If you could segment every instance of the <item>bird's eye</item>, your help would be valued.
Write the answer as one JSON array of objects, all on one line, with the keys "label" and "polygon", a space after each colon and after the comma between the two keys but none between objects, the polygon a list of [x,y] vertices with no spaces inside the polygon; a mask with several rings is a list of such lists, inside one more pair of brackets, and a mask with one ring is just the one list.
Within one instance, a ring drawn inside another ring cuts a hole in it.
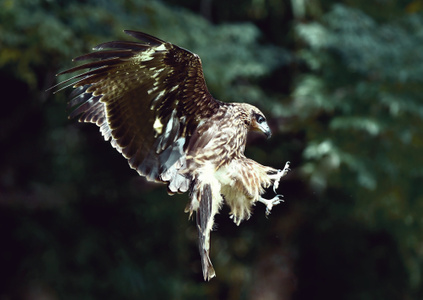
[{"label": "bird's eye", "polygon": [[261,115],[257,114],[256,117],[257,124],[258,122],[259,124],[265,122],[265,118]]}]

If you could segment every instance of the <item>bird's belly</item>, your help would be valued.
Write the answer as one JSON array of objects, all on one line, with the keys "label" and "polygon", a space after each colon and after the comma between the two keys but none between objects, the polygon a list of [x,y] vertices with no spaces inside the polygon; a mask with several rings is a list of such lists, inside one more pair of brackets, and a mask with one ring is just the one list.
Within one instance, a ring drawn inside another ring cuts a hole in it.
[{"label": "bird's belly", "polygon": [[235,223],[239,224],[243,219],[248,219],[251,213],[251,207],[254,203],[254,199],[248,196],[243,187],[236,183],[236,162],[233,162],[233,164],[229,164],[220,168],[215,175],[221,186],[220,191],[222,196],[226,203],[231,209],[231,214],[234,218]]},{"label": "bird's belly", "polygon": [[222,167],[218,169],[215,173],[215,177],[219,182],[222,186],[222,187],[225,186],[233,187],[235,184],[235,180],[233,174],[232,176],[233,171],[231,167],[231,164],[223,166]]}]

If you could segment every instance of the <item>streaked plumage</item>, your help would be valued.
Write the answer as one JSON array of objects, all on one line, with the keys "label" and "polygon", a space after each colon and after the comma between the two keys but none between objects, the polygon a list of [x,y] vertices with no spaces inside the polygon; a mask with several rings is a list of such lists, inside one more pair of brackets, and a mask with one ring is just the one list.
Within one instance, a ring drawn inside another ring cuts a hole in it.
[{"label": "streaked plumage", "polygon": [[167,183],[169,194],[189,192],[191,199],[186,210],[191,216],[195,211],[199,237],[199,243],[204,279],[208,280],[216,275],[209,257],[210,241],[210,232],[213,228],[214,217],[224,201],[231,207],[231,216],[236,224],[250,217],[252,205],[258,201],[266,203],[266,213],[282,200],[279,195],[267,201],[261,197],[265,189],[271,186],[276,190],[281,177],[287,173],[289,164],[282,170],[267,167],[245,157],[244,153],[248,130],[261,131],[270,137],[270,130],[262,113],[254,106],[243,103],[224,103],[213,98],[206,88],[200,59],[197,55],[179,47],[143,33],[132,31],[124,31],[143,42],[118,41],[103,43],[93,49],[98,51],[78,57],[74,61],[91,61],[63,72],[58,75],[88,69],[83,73],[75,76],[59,84],[67,84],[61,90],[69,86],[75,87],[68,105],[76,108],[69,117],[79,116],[79,121],[93,123],[100,127],[101,134],[128,160],[130,167],[149,180]]}]

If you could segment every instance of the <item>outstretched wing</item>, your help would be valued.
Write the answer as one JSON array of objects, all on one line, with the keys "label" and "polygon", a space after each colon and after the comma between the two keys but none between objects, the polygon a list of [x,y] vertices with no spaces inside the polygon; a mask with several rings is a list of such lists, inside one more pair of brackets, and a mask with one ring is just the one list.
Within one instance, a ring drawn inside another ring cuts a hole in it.
[{"label": "outstretched wing", "polygon": [[[87,69],[89,70],[57,85],[70,83],[59,90],[71,86],[75,87],[68,106],[76,108],[69,117],[79,116],[79,122],[90,122],[98,125],[105,139],[110,141],[113,146],[127,158],[131,167],[150,180],[169,181],[169,169],[173,166],[182,167],[185,147],[200,121],[210,117],[218,110],[220,103],[211,96],[206,87],[200,59],[196,54],[141,32],[127,30],[126,33],[144,42],[114,41],[101,44],[93,49],[98,51],[75,58],[74,61],[91,61],[58,74],[65,74]],[[175,189],[179,191],[186,191],[188,186],[181,188],[177,183]]]}]

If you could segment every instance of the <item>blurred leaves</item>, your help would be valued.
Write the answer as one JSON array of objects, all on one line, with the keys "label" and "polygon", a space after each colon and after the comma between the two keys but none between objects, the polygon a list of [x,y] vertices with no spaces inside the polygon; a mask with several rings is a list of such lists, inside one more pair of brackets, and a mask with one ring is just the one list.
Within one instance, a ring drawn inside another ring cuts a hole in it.
[{"label": "blurred leaves", "polygon": [[[310,176],[312,185],[328,187],[335,184],[357,200],[352,212],[355,216],[368,222],[374,227],[392,230],[409,268],[413,286],[416,290],[421,279],[420,271],[423,266],[418,254],[413,254],[414,249],[423,247],[418,238],[423,228],[421,223],[411,231],[409,223],[421,218],[422,209],[412,198],[421,198],[423,191],[416,191],[412,186],[422,178],[421,167],[423,163],[421,152],[422,140],[420,132],[423,127],[422,114],[423,104],[420,96],[423,92],[423,55],[419,49],[422,42],[423,18],[421,14],[401,15],[389,22],[379,22],[359,10],[342,5],[336,5],[319,21],[296,25],[297,36],[308,46],[297,54],[309,68],[308,74],[299,76],[293,95],[293,99],[299,115],[304,120],[309,141],[304,153],[308,161],[303,170]],[[410,190],[418,192],[411,196]],[[410,244],[412,235],[414,242]]]}]

